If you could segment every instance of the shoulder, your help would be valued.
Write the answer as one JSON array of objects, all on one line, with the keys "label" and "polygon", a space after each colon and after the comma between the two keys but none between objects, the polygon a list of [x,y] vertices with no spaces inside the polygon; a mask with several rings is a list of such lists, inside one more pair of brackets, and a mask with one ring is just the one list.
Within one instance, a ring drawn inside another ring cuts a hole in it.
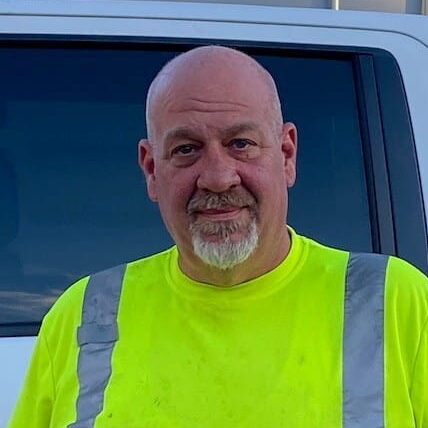
[{"label": "shoulder", "polygon": [[141,277],[142,274],[147,279],[153,274],[155,278],[163,274],[168,269],[172,259],[176,256],[177,250],[177,246],[172,246],[166,250],[147,257],[142,258],[127,264],[126,275],[127,280],[131,279],[135,276]]},{"label": "shoulder", "polygon": [[53,335],[57,337],[60,332],[65,332],[74,330],[80,324],[82,304],[86,287],[90,276],[86,276],[73,284],[61,295],[43,319],[40,335],[44,337],[49,342]]},{"label": "shoulder", "polygon": [[[115,266],[104,270],[84,277],[71,285],[57,300],[43,320],[41,333],[48,337],[52,335],[64,334],[68,334],[74,330],[81,324],[82,312],[82,307],[87,287],[91,277],[106,277],[110,274],[118,271],[119,266]],[[125,283],[131,283],[137,279],[143,277],[147,279],[155,276],[168,265],[172,252],[177,250],[173,247],[160,253],[124,264]]]},{"label": "shoulder", "polygon": [[298,247],[303,249],[303,251],[317,256],[321,256],[326,259],[327,258],[333,258],[337,257],[346,259],[349,255],[349,252],[341,249],[324,244],[313,238],[304,235],[299,233],[293,228],[291,226],[287,225],[292,244]]},{"label": "shoulder", "polygon": [[345,275],[352,263],[356,263],[360,266],[364,268],[363,276],[365,277],[382,265],[384,270],[386,265],[386,293],[387,303],[390,307],[392,302],[394,302],[401,307],[406,306],[411,307],[416,307],[422,312],[428,314],[428,278],[419,270],[408,262],[397,257],[371,253],[361,253],[351,252],[327,246],[320,243],[312,239],[297,234],[292,230],[292,239],[303,248],[308,262],[306,267],[318,270],[327,270],[333,272],[339,270]]},{"label": "shoulder", "polygon": [[394,256],[389,256],[389,261],[387,271],[387,280],[392,283],[400,282],[406,282],[424,290],[428,287],[428,277],[417,268],[408,262],[404,260]]},{"label": "shoulder", "polygon": [[292,230],[292,245],[296,245],[303,261],[304,261],[305,272],[311,272],[316,276],[322,273],[329,274],[339,275],[342,277],[345,275],[350,253],[344,250],[328,246],[315,240],[302,235],[298,234]]},{"label": "shoulder", "polygon": [[418,269],[409,263],[394,256],[390,256],[386,274],[386,294],[387,300],[390,306],[402,307],[402,311],[412,311],[414,315],[418,315],[422,318],[428,317],[428,278]]}]

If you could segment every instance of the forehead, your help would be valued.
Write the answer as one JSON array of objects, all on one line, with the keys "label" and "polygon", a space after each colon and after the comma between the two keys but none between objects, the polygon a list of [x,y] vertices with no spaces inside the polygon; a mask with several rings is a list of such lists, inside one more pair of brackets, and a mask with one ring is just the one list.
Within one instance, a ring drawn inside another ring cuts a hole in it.
[{"label": "forehead", "polygon": [[254,105],[241,103],[225,102],[202,99],[182,99],[174,98],[170,103],[166,102],[161,115],[158,115],[155,121],[156,132],[159,138],[163,140],[170,140],[185,139],[189,138],[198,139],[202,137],[218,137],[225,138],[234,136],[241,133],[249,133],[259,131],[265,121],[264,112],[258,105]]},{"label": "forehead", "polygon": [[161,131],[167,128],[193,127],[193,128],[206,131],[219,128],[235,131],[234,127],[239,126],[250,130],[250,126],[241,126],[251,124],[253,129],[255,123],[266,120],[271,109],[269,95],[264,91],[253,91],[239,82],[209,82],[205,85],[201,82],[181,82],[169,85],[158,98],[154,107],[152,119],[157,130]]},{"label": "forehead", "polygon": [[255,77],[237,73],[229,74],[221,73],[217,75],[215,69],[208,73],[197,73],[191,72],[187,75],[182,73],[178,78],[168,80],[158,93],[158,100],[171,106],[181,109],[194,109],[199,107],[205,110],[227,109],[250,108],[257,103],[257,99],[261,99],[267,101],[269,97],[269,91],[265,84]]},{"label": "forehead", "polygon": [[238,53],[215,49],[210,49],[186,54],[178,57],[165,67],[156,78],[149,91],[147,110],[147,118],[150,125],[151,140],[156,139],[168,129],[184,126],[205,129],[223,127],[227,128],[244,121],[263,122],[271,122],[273,117],[280,123],[281,117],[279,103],[274,82],[269,74],[262,67],[249,57]]}]

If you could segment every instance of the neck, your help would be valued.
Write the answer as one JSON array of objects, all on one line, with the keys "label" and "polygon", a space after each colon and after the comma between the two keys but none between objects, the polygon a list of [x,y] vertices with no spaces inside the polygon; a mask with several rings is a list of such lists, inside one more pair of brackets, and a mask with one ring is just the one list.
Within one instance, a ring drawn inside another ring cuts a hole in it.
[{"label": "neck", "polygon": [[274,239],[263,242],[262,239],[254,252],[248,259],[231,269],[223,270],[210,266],[201,261],[193,252],[179,251],[179,266],[183,273],[192,279],[196,281],[222,287],[230,287],[256,278],[272,270],[280,264],[288,254],[291,246],[291,242],[289,234],[285,226],[280,233],[273,236]]}]

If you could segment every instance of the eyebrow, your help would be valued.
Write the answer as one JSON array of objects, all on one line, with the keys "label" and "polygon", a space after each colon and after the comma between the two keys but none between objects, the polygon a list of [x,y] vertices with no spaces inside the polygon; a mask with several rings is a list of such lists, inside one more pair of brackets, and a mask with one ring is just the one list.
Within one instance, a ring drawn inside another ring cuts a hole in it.
[{"label": "eyebrow", "polygon": [[[166,141],[169,141],[173,139],[187,139],[196,140],[200,139],[200,134],[192,128],[186,127],[179,127],[168,132],[166,136]],[[259,130],[259,126],[255,122],[249,121],[247,122],[239,123],[227,128],[221,132],[223,138],[232,137],[230,136],[236,135],[242,132]]]},{"label": "eyebrow", "polygon": [[259,129],[259,127],[255,122],[249,121],[245,122],[234,125],[226,129],[224,133],[227,136],[231,136],[236,135],[242,132],[251,131],[255,131]]},{"label": "eyebrow", "polygon": [[168,141],[175,139],[191,139],[196,140],[197,138],[197,133],[191,128],[185,127],[181,127],[172,130],[168,132],[165,139]]}]

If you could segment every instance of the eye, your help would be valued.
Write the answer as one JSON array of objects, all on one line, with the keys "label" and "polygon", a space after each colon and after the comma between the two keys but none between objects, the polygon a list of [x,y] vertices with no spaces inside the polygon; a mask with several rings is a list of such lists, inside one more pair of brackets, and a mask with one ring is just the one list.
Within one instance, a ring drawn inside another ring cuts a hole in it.
[{"label": "eye", "polygon": [[186,144],[175,147],[172,151],[172,155],[188,155],[194,153],[197,148],[195,145],[189,144]]},{"label": "eye", "polygon": [[229,145],[234,147],[233,148],[240,150],[246,149],[249,146],[255,144],[250,140],[241,138],[237,138],[230,141]]}]

